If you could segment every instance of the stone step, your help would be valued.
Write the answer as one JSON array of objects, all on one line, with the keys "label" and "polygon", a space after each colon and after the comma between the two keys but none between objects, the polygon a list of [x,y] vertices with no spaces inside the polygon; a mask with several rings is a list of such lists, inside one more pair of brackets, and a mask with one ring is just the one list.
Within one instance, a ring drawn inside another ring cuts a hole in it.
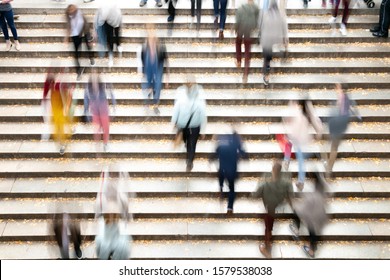
[{"label": "stone step", "polygon": [[[226,212],[227,200],[221,200],[217,197],[213,198],[198,198],[194,197],[186,198],[169,197],[161,198],[147,197],[149,198],[137,198],[129,199],[129,212],[133,215],[135,219],[172,219],[181,218],[185,219],[192,218],[208,218],[225,219],[227,216]],[[64,211],[77,218],[84,219],[93,219],[95,215],[95,199],[77,198],[69,198],[61,200],[56,198],[42,199],[20,199],[0,199],[2,206],[0,213],[0,219],[22,220],[25,219],[52,219],[54,214]],[[330,198],[327,204],[327,213],[331,219],[390,219],[390,198]],[[230,218],[263,218],[266,211],[261,199],[241,198],[236,198],[234,205],[234,212]],[[292,219],[292,211],[289,205],[284,204],[278,207],[276,215],[276,219]]]},{"label": "stone step", "polygon": [[[205,219],[177,219],[171,220],[167,219],[151,220],[145,220],[129,221],[124,228],[123,233],[131,236],[133,240],[156,240],[160,241],[165,240],[181,240],[185,241],[192,240],[230,240],[234,241],[243,240],[251,240],[255,241],[264,239],[264,222],[260,219],[225,219],[221,220]],[[354,220],[342,219],[340,220],[330,220],[319,237],[321,241],[390,241],[390,220],[383,219],[379,220]],[[52,222],[47,220],[26,220],[18,221],[0,222],[0,228],[2,228],[2,233],[0,236],[0,242],[4,242],[17,241],[22,242],[28,241],[32,242],[41,241],[55,241],[52,226]],[[98,222],[94,220],[80,220],[80,227],[83,241],[93,241],[99,230]],[[273,231],[273,240],[282,240],[289,241],[292,239],[289,227],[291,220],[276,220]],[[300,230],[300,236],[302,240],[308,240],[308,232],[304,226]]]},{"label": "stone step", "polygon": [[[74,158],[159,158],[186,159],[186,153],[183,147],[177,150],[173,149],[172,143],[168,141],[146,141],[134,140],[132,141],[111,141],[109,151],[105,153],[101,153],[97,147],[95,142],[89,141],[73,141],[67,145],[67,154]],[[55,142],[17,141],[0,141],[0,158],[6,159],[47,158],[63,158],[58,152],[58,146]],[[386,141],[358,141],[355,140],[342,142],[338,150],[338,158],[346,158],[350,157],[359,158],[390,158],[390,142]],[[250,159],[284,158],[278,143],[275,141],[246,141],[245,147]],[[314,142],[309,145],[305,146],[304,151],[306,154],[306,158],[314,158],[319,157],[319,154],[330,150],[329,144],[322,142]],[[215,150],[215,142],[209,141],[200,141],[197,146],[197,158],[208,159]]]},{"label": "stone step", "polygon": [[[106,159],[80,159],[68,158],[66,152],[63,159],[0,159],[0,177],[5,178],[11,178],[18,177],[22,178],[57,177],[95,177],[99,176],[104,167],[109,164],[113,165],[112,172],[117,172],[121,171],[128,172],[130,176],[141,177],[181,177],[185,176],[192,177],[216,177],[216,166],[209,164],[208,160],[199,159],[195,160],[192,172],[186,172],[186,165],[184,160],[176,159],[160,159],[152,161],[149,159],[125,158],[105,160]],[[390,177],[389,159],[369,158],[347,158],[337,160],[333,169],[332,175],[336,177],[368,177],[377,176]],[[265,172],[270,172],[272,165],[272,160],[257,159],[247,161],[240,161],[238,174],[239,172],[240,177],[255,177]],[[326,172],[323,163],[317,160],[306,160],[305,168],[307,172]],[[295,161],[290,166],[289,171],[296,175],[299,167]]]},{"label": "stone step", "polygon": [[[5,199],[30,198],[28,199],[51,198],[56,197],[59,199],[74,198],[89,198],[94,199],[100,190],[101,182],[100,177],[89,177],[85,178],[75,177],[71,178],[57,177],[52,178],[0,178],[0,198]],[[219,194],[219,184],[217,178],[180,178],[158,177],[152,178],[136,177],[132,177],[125,181],[127,182],[125,191],[131,196],[135,196],[140,198],[191,197],[197,197],[216,198]],[[390,197],[390,189],[389,178],[383,177],[370,177],[370,178],[358,177],[354,178],[338,178],[328,179],[328,189],[326,190],[329,196],[336,198],[362,198],[375,197],[386,198]],[[235,185],[235,191],[238,198],[247,198],[257,189],[257,185],[265,179],[261,176],[250,178],[239,178]],[[298,197],[303,193],[314,191],[313,179],[307,178],[305,182],[305,186],[302,192],[298,192],[294,184],[295,195]],[[113,172],[111,180],[117,182],[116,176]],[[225,186],[223,191],[227,192],[228,188]]]},{"label": "stone step", "polygon": [[[270,76],[270,83],[266,88],[277,89],[325,89],[333,89],[335,84],[341,81],[348,83],[350,89],[386,89],[390,88],[390,74],[386,73],[377,74],[373,73],[365,74],[356,73],[352,74],[337,74],[333,75],[325,74],[276,74]],[[230,74],[205,73],[202,75],[195,75],[197,82],[207,89],[217,89],[258,88],[264,88],[263,79],[262,75],[249,75],[247,84],[242,84],[242,75]],[[42,88],[46,75],[42,73],[34,74],[15,75],[10,73],[5,73],[0,76],[0,82],[4,88],[20,88],[31,89]],[[102,79],[107,82],[112,82],[114,89],[119,89],[140,88],[143,75],[135,73],[123,73],[121,74],[103,74]],[[164,87],[170,89],[175,89],[180,86],[185,82],[187,74],[170,74],[169,77],[164,74],[163,79],[164,84],[169,83]],[[75,82],[76,78],[76,74],[72,74],[63,81]],[[78,85],[85,84],[88,80],[88,75],[84,75]]]},{"label": "stone step", "polygon": [[[330,29],[319,32],[315,29],[301,30],[288,30],[289,42],[294,43],[336,43],[372,43],[373,41],[382,42],[387,42],[387,38],[376,38],[366,29],[358,29],[348,30],[348,36],[342,36],[339,31]],[[189,29],[163,29],[157,30],[156,34],[164,43],[179,43],[220,42],[226,44],[234,44],[236,36],[232,30],[227,30],[224,34],[225,38],[219,41],[217,32],[210,30],[201,30],[198,32],[191,32]],[[26,29],[20,28],[18,31],[18,37],[22,43],[36,43],[38,42],[55,43],[63,42],[66,34],[65,29]],[[142,44],[145,40],[146,33],[144,29],[125,29],[122,33],[121,41],[124,43],[137,43]]]},{"label": "stone step", "polygon": [[[382,58],[390,55],[389,44],[385,42],[381,43],[372,40],[372,42],[362,43],[358,45],[349,43],[335,44],[314,44],[310,43],[304,44],[299,44],[289,43],[289,58],[350,58],[373,57]],[[225,44],[209,42],[203,43],[169,43],[165,45],[170,58],[235,58],[235,44]],[[8,52],[0,52],[0,57],[9,58],[53,58],[68,57],[73,58],[73,46],[70,44],[66,44],[62,43],[29,43],[19,51],[12,50]],[[142,44],[128,43],[122,43],[123,51],[122,58],[136,58],[137,54],[140,50]],[[254,57],[262,58],[262,47],[256,44],[252,44],[251,51]],[[85,49],[81,49],[81,57],[87,57]],[[278,52],[274,56],[279,57]]]},{"label": "stone step", "polygon": [[[66,28],[66,20],[63,13],[59,14],[44,14],[38,15],[26,14],[22,14],[16,22],[18,28],[28,28],[32,29],[37,28]],[[147,28],[147,24],[153,24],[156,29],[167,28],[168,24],[166,14],[160,15],[153,15],[127,14],[122,17],[122,29],[128,29]],[[290,30],[295,29],[329,29],[330,27],[328,22],[330,15],[303,16],[301,15],[292,15],[287,18],[288,27]],[[363,28],[368,29],[378,23],[378,15],[352,15],[348,21],[348,29]],[[179,29],[190,28],[195,28],[196,24],[196,18],[193,20],[190,14],[179,15],[175,17],[174,26]],[[201,18],[201,29],[214,29],[214,16],[205,16]],[[234,28],[235,20],[235,16],[227,16],[225,28],[230,29]],[[87,19],[92,23],[94,19],[94,15],[87,15]],[[148,23],[145,22],[146,15],[148,18]]]},{"label": "stone step", "polygon": [[[330,59],[318,58],[316,59],[313,58],[309,59],[294,59],[284,60],[274,59],[271,65],[273,73],[279,73],[283,74],[290,73],[308,73],[312,74],[319,73],[329,74],[340,73],[344,74],[349,73],[388,73],[388,65],[390,60],[381,58],[353,58],[343,59],[337,58]],[[235,66],[236,58],[231,58],[219,59],[217,65],[214,58],[178,58],[169,60],[169,72],[174,73],[181,74],[184,70],[199,74],[206,73],[235,74],[242,74],[244,67],[244,60],[240,69]],[[37,58],[18,58],[13,60],[11,65],[7,59],[0,60],[0,73],[47,73],[49,68],[54,68],[53,62],[45,58],[35,59]],[[125,59],[116,58],[114,61],[114,66],[108,71],[112,74],[131,73],[136,73],[142,66],[138,59]],[[255,57],[251,60],[250,71],[251,74],[262,74],[263,59]],[[69,67],[72,73],[76,73],[74,58],[57,59],[56,64],[65,67]],[[103,73],[107,68],[108,64],[106,59],[96,59],[94,68]],[[89,69],[84,73],[90,73]],[[168,71],[167,66],[164,71]]]},{"label": "stone step", "polygon": [[[137,123],[112,123],[110,126],[110,136],[111,140],[147,139],[170,140],[174,139],[175,131],[172,124],[164,122]],[[51,126],[40,123],[18,123],[0,123],[0,139],[5,140],[22,140],[41,139],[41,133],[50,134],[52,130]],[[235,127],[244,140],[267,140],[274,139],[275,134],[282,134],[286,132],[282,124],[270,123],[235,123]],[[390,127],[385,123],[350,123],[350,124],[343,139],[390,139]],[[73,140],[87,139],[92,140],[95,131],[92,125],[78,124],[74,126],[75,133],[72,137]],[[226,129],[226,125],[219,123],[208,123],[204,132],[206,139],[210,140],[213,135],[219,134]],[[328,138],[329,134],[325,132],[323,137]],[[314,129],[308,132],[314,136]]]},{"label": "stone step", "polygon": [[[259,241],[247,240],[233,241],[229,240],[181,241],[140,241],[134,241],[131,245],[131,254],[130,258],[134,260],[162,260],[167,259],[171,260],[175,259],[182,260],[204,260],[210,259],[243,260],[264,259],[263,255],[259,252]],[[319,242],[316,254],[316,259],[342,260],[365,259],[379,260],[390,258],[390,242],[386,241],[354,241],[350,242],[340,241],[326,241],[324,242]],[[60,253],[57,245],[53,242],[0,242],[0,259],[34,259],[43,260],[60,258]],[[301,247],[304,243],[298,243],[294,241],[275,241],[273,245],[272,254],[274,259],[308,259]],[[85,242],[82,246],[84,259],[96,259],[96,248],[94,242]],[[71,258],[75,259],[74,253],[71,252]]]},{"label": "stone step", "polygon": [[[292,116],[292,113],[287,106],[263,105],[258,105],[254,106],[248,105],[223,105],[207,105],[207,119],[211,122],[229,122],[233,121],[240,122],[281,122],[283,118]],[[145,106],[137,105],[118,105],[111,108],[111,113],[114,122],[122,122],[151,121],[170,122],[173,112],[173,106],[159,106],[160,114],[157,115]],[[0,122],[41,122],[43,113],[41,105],[8,105],[0,106]],[[356,106],[354,107],[359,113],[362,118],[363,122],[385,122],[389,121],[390,113],[390,106],[372,105],[366,106]],[[334,107],[322,106],[316,106],[314,109],[315,113],[323,122],[327,122],[330,117],[334,115]],[[84,105],[77,105],[74,109],[74,118],[78,119],[84,115]],[[350,118],[355,121],[355,116]]]},{"label": "stone step", "polygon": [[[326,90],[301,90],[287,89],[283,90],[271,89],[237,89],[226,89],[222,91],[215,89],[205,89],[205,96],[208,105],[280,105],[287,105],[290,100],[297,100],[310,99],[315,106],[333,105],[338,96],[334,89]],[[0,105],[40,105],[42,98],[43,89],[1,89]],[[349,91],[349,98],[355,101],[357,105],[390,105],[390,97],[387,90],[374,89],[364,90],[355,89]],[[118,105],[144,105],[144,97],[138,89],[115,89],[114,94]],[[160,105],[173,105],[176,95],[176,89],[164,89],[160,97]],[[82,85],[76,84],[76,88],[73,93],[73,99],[76,104],[80,105],[84,105],[84,89]]]}]

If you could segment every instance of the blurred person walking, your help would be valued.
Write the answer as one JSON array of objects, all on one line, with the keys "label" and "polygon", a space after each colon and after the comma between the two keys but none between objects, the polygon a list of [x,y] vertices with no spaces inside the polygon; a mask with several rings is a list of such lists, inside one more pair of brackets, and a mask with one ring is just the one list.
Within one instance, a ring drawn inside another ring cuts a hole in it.
[{"label": "blurred person walking", "polygon": [[108,90],[115,110],[116,101],[112,90],[112,86],[102,82],[101,77],[94,70],[91,74],[88,82],[85,89],[84,98],[84,112],[88,119],[89,113],[90,111],[92,114],[92,120],[95,125],[96,129],[94,138],[97,143],[100,139],[100,134],[102,131],[103,137],[103,147],[105,152],[109,151],[108,150],[109,130],[110,125],[109,106],[107,95],[106,91]]},{"label": "blurred person walking", "polygon": [[116,44],[118,52],[121,56],[122,51],[123,51],[120,40],[120,30],[122,22],[122,14],[117,2],[104,2],[100,7],[97,12],[96,19],[96,23],[98,28],[102,28],[99,33],[102,37],[106,39],[105,45],[109,46],[108,47],[108,55],[109,57],[108,66],[111,67],[113,66],[113,56],[114,44]]},{"label": "blurred person walking", "polygon": [[346,36],[347,34],[347,26],[349,15],[349,8],[350,0],[335,0],[333,7],[332,13],[332,17],[329,19],[329,23],[332,25],[334,25],[336,21],[339,9],[340,2],[342,1],[343,3],[343,11],[342,20],[340,26],[340,31],[343,36]]},{"label": "blurred person walking", "polygon": [[14,21],[14,14],[13,9],[10,3],[14,0],[1,0],[0,5],[0,22],[2,31],[6,44],[5,51],[10,51],[13,45],[11,41],[10,40],[9,34],[8,27],[10,28],[13,36],[13,40],[15,45],[15,49],[20,52],[21,48],[17,32]]},{"label": "blurred person walking", "polygon": [[[81,250],[82,240],[80,230],[80,225],[70,218],[68,213],[56,213],[54,216],[53,223],[52,227],[54,232],[56,241],[59,247],[62,259],[69,259],[69,246],[71,241],[74,246],[75,254],[78,259],[81,259],[83,255]],[[68,231],[71,234],[69,239]]]},{"label": "blurred person walking", "polygon": [[98,233],[95,239],[97,255],[99,259],[104,260],[112,259],[113,260],[125,260],[130,258],[130,244],[132,240],[130,236],[124,232],[124,230],[130,217],[128,205],[129,202],[127,192],[123,187],[125,183],[123,180],[128,180],[128,175],[122,172],[119,175],[119,181],[110,178],[110,172],[108,168],[105,168],[101,175],[101,185],[100,190],[97,195],[95,207],[96,217],[98,220]]},{"label": "blurred person walking", "polygon": [[295,240],[299,240],[299,231],[301,223],[305,224],[309,232],[309,245],[304,245],[302,248],[307,255],[311,258],[314,258],[317,250],[317,244],[319,239],[318,235],[320,235],[322,230],[328,221],[328,217],[326,213],[326,196],[325,191],[327,188],[327,183],[320,173],[316,172],[314,178],[314,192],[303,193],[301,198],[293,202],[294,216],[294,221],[289,226]]},{"label": "blurred person walking", "polygon": [[232,134],[228,134],[220,135],[217,140],[218,144],[215,152],[211,156],[210,160],[219,160],[219,166],[218,175],[221,197],[223,193],[223,187],[225,180],[228,182],[229,190],[227,210],[227,214],[232,214],[235,197],[235,182],[238,177],[237,166],[240,158],[248,158],[248,156],[243,148],[240,136],[239,136],[235,130]]},{"label": "blurred person walking", "polygon": [[202,6],[202,0],[191,0],[191,25],[193,24],[195,15],[195,4],[196,6],[196,15],[197,21],[196,30],[200,30],[201,17],[202,11],[201,12]]},{"label": "blurred person walking", "polygon": [[239,69],[241,66],[241,62],[242,52],[241,48],[242,42],[244,42],[245,50],[245,66],[244,70],[243,83],[247,83],[249,71],[251,55],[251,46],[252,42],[251,35],[252,31],[255,30],[258,24],[259,16],[259,9],[257,5],[252,0],[248,0],[246,4],[241,5],[236,12],[236,19],[235,28],[237,36],[236,39],[236,65]]},{"label": "blurred person walking", "polygon": [[372,32],[372,35],[376,37],[381,37],[386,38],[388,37],[388,33],[390,22],[390,0],[382,0],[379,12],[379,23],[370,29],[370,32]]},{"label": "blurred person walking", "polygon": [[[59,144],[60,148],[60,154],[63,155],[65,151],[67,139],[68,139],[68,133],[66,133],[66,125],[70,123],[69,115],[66,114],[70,112],[70,108],[72,100],[72,93],[75,86],[68,83],[62,78],[63,72],[57,74],[55,69],[53,72],[49,71],[44,84],[43,98],[42,102],[44,103],[48,102],[47,99],[50,91],[50,103],[52,111],[52,118],[54,126],[54,137],[55,141]],[[43,105],[43,106],[47,108],[47,105]]]},{"label": "blurred person walking", "polygon": [[[305,178],[305,156],[303,152],[303,148],[308,145],[311,141],[311,137],[309,133],[309,123],[308,118],[304,115],[303,111],[303,107],[299,105],[299,103],[294,101],[290,101],[289,104],[290,116],[284,119],[284,123],[286,128],[288,137],[291,141],[295,151],[298,162],[298,181],[296,184],[297,188],[301,191],[303,190]],[[290,159],[288,153],[285,153],[284,161],[288,167]]]},{"label": "blurred person walking", "polygon": [[292,205],[291,199],[293,198],[293,188],[290,180],[285,179],[281,172],[281,166],[280,162],[274,162],[272,169],[272,176],[271,180],[268,180],[262,184],[258,186],[257,191],[253,195],[253,197],[262,198],[263,202],[266,212],[264,216],[265,230],[265,243],[260,245],[259,248],[260,252],[267,258],[272,258],[272,234],[273,226],[275,218],[276,208],[285,201]]},{"label": "blurred person walking", "polygon": [[330,146],[331,144],[330,152],[328,160],[325,164],[326,169],[327,173],[332,172],[333,166],[337,157],[338,148],[343,137],[348,127],[350,120],[351,115],[355,116],[360,121],[362,120],[357,110],[355,110],[351,107],[356,103],[348,98],[347,91],[348,85],[344,83],[336,83],[335,87],[337,94],[336,112],[332,112],[328,122],[330,137]]},{"label": "blurred person walking", "polygon": [[96,64],[93,57],[92,46],[91,47],[92,37],[90,31],[90,25],[83,14],[81,10],[75,5],[72,4],[67,7],[66,11],[67,29],[67,37],[65,37],[65,43],[69,42],[68,41],[68,37],[71,37],[72,41],[74,45],[74,52],[75,60],[77,75],[77,79],[80,79],[83,72],[83,68],[81,68],[79,60],[80,55],[79,50],[83,39],[85,42],[87,47],[91,65]]},{"label": "blurred person walking", "polygon": [[153,109],[156,114],[160,114],[158,107],[160,100],[160,95],[162,87],[162,79],[165,65],[169,70],[168,63],[168,57],[165,45],[161,43],[155,35],[154,29],[150,28],[148,30],[148,35],[145,43],[142,47],[141,55],[142,65],[142,70],[144,82],[143,81],[142,87],[145,95],[148,99],[153,97]]},{"label": "blurred person walking", "polygon": [[224,33],[226,18],[226,9],[228,0],[213,0],[214,10],[214,14],[215,18],[214,21],[214,25],[215,29],[219,30],[219,39],[224,39]]},{"label": "blurred person walking", "polygon": [[269,84],[269,76],[271,68],[270,63],[273,57],[273,46],[277,44],[283,44],[286,51],[288,47],[287,27],[287,23],[285,18],[278,8],[277,4],[275,0],[271,0],[269,9],[265,12],[261,21],[260,31],[260,41],[263,51],[263,81],[266,86]]},{"label": "blurred person walking", "polygon": [[200,134],[203,134],[207,122],[206,109],[206,102],[204,98],[204,94],[203,87],[195,82],[195,77],[189,76],[185,85],[181,86],[177,89],[177,95],[174,105],[173,113],[171,121],[174,124],[178,131],[176,137],[182,139],[186,147],[187,154],[186,157],[187,172],[191,171],[193,167],[193,162],[195,157],[196,145]]}]

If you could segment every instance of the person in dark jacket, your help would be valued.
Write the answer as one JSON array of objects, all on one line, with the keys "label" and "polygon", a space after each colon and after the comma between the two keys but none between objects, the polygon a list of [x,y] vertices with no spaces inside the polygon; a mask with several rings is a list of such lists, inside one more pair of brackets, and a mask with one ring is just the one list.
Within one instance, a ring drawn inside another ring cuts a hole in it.
[{"label": "person in dark jacket", "polygon": [[[74,246],[75,253],[77,258],[80,259],[82,258],[81,242],[82,243],[80,230],[80,226],[77,222],[72,221],[67,213],[59,213],[55,215],[53,221],[53,229],[57,243],[59,247],[62,259],[69,259],[69,243],[72,242]],[[70,238],[69,240],[68,231],[70,232]]]},{"label": "person in dark jacket", "polygon": [[238,178],[237,165],[240,158],[248,158],[248,156],[244,150],[242,146],[241,140],[239,136],[235,131],[231,134],[220,135],[218,138],[218,145],[214,154],[212,155],[211,160],[217,159],[218,157],[219,163],[219,169],[218,173],[220,190],[221,194],[223,193],[223,185],[225,180],[227,180],[229,187],[229,191],[227,211],[228,215],[233,213],[233,206],[235,198],[235,180]]},{"label": "person in dark jacket", "polygon": [[379,22],[377,25],[370,29],[370,32],[371,30],[373,36],[378,37],[382,37],[386,38],[388,37],[388,33],[390,22],[390,0],[382,0],[379,12]]},{"label": "person in dark jacket", "polygon": [[276,210],[276,208],[286,200],[287,200],[290,205],[292,205],[291,200],[293,196],[293,187],[291,181],[286,179],[282,176],[281,169],[282,167],[280,162],[275,162],[272,169],[272,178],[259,186],[257,190],[252,196],[255,197],[262,198],[266,213],[264,217],[265,229],[265,244],[260,245],[259,249],[262,254],[267,258],[272,258],[271,250],[272,252],[272,233]]},{"label": "person in dark jacket", "polygon": [[160,94],[162,86],[162,78],[164,70],[164,65],[168,63],[168,56],[166,50],[165,45],[160,43],[158,39],[155,35],[151,28],[149,29],[148,36],[146,41],[142,48],[141,56],[142,62],[142,70],[144,77],[143,90],[146,91],[149,98],[153,96],[153,100],[154,112],[157,114],[161,113],[158,108],[160,98]]}]

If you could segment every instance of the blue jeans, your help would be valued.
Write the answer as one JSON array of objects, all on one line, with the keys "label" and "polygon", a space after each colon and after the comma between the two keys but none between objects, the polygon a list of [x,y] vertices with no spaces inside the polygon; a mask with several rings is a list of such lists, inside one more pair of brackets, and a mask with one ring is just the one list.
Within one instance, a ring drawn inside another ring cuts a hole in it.
[{"label": "blue jeans", "polygon": [[13,35],[14,40],[18,40],[18,37],[16,28],[14,22],[13,16],[14,16],[13,12],[12,8],[10,11],[4,12],[0,12],[0,22],[1,26],[4,36],[5,40],[10,40],[8,30],[7,23],[10,28]]},{"label": "blue jeans", "polygon": [[296,157],[298,161],[298,182],[303,183],[304,183],[305,179],[304,159],[304,155],[299,145],[296,145],[294,144],[296,155]]},{"label": "blue jeans", "polygon": [[153,104],[158,104],[160,99],[160,94],[162,86],[162,81],[163,69],[164,65],[162,63],[156,67],[149,67],[153,69],[145,69],[146,82],[142,85],[144,90],[148,89],[152,89],[153,91]]},{"label": "blue jeans", "polygon": [[219,26],[220,30],[224,30],[226,18],[226,14],[227,0],[213,0],[214,6],[214,13],[215,17],[220,17]]}]

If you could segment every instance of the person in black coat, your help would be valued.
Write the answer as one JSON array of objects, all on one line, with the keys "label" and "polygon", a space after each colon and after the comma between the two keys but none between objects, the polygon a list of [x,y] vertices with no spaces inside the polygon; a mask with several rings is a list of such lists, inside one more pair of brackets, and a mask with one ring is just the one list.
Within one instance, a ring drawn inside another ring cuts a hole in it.
[{"label": "person in black coat", "polygon": [[379,23],[369,30],[372,32],[373,36],[387,38],[388,36],[388,31],[390,23],[390,0],[382,0],[379,13]]},{"label": "person in black coat", "polygon": [[224,181],[227,180],[228,181],[229,189],[227,213],[232,215],[233,211],[233,206],[235,198],[235,191],[234,187],[235,181],[238,177],[237,166],[238,160],[241,158],[248,158],[248,156],[244,150],[242,146],[241,140],[239,135],[235,131],[231,134],[220,135],[218,138],[218,144],[215,153],[211,156],[211,160],[219,159],[219,169],[218,173],[220,190],[222,195]]}]

